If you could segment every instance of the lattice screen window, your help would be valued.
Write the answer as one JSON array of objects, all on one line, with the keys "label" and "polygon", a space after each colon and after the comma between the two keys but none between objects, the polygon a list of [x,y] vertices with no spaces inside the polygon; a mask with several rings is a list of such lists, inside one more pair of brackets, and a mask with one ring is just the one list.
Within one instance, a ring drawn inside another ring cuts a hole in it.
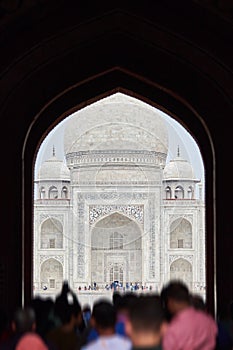
[{"label": "lattice screen window", "polygon": [[117,232],[115,232],[111,234],[110,239],[110,249],[123,249],[123,235]]},{"label": "lattice screen window", "polygon": [[50,278],[49,283],[50,288],[55,288],[55,279],[51,279]]},{"label": "lattice screen window", "polygon": [[50,239],[49,242],[49,247],[51,248],[55,248],[55,239]]},{"label": "lattice screen window", "polygon": [[112,267],[110,269],[110,281],[112,282],[117,281],[121,283],[123,283],[123,268],[121,267],[116,263],[114,263]]},{"label": "lattice screen window", "polygon": [[178,248],[184,248],[184,240],[182,239],[178,239]]}]

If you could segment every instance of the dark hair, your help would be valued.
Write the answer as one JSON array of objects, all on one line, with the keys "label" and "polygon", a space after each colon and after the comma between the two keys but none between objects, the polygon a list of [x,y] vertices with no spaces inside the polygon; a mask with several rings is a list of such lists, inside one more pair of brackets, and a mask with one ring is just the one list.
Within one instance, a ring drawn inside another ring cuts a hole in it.
[{"label": "dark hair", "polygon": [[161,297],[164,303],[166,304],[169,298],[173,299],[179,302],[186,302],[190,303],[190,298],[191,298],[188,287],[186,285],[184,282],[177,280],[172,280],[174,281],[170,281],[163,289],[161,293]]},{"label": "dark hair", "polygon": [[33,324],[35,324],[36,320],[36,316],[34,310],[30,307],[26,307],[24,308],[19,308],[15,311],[13,319],[16,329],[17,332],[24,332],[31,331],[32,329]]},{"label": "dark hair", "polygon": [[137,331],[151,331],[158,332],[162,323],[165,319],[165,314],[162,306],[160,297],[156,295],[141,295],[130,305],[129,312],[129,319],[131,323],[134,330]]},{"label": "dark hair", "polygon": [[128,307],[129,309],[131,303],[137,298],[137,295],[135,293],[129,292],[125,292],[127,293],[123,294],[119,297],[115,301],[114,305],[117,311],[117,312],[123,310],[128,310]]},{"label": "dark hair", "polygon": [[94,319],[97,325],[98,326],[105,329],[108,328],[115,327],[116,321],[116,312],[115,308],[112,303],[107,300],[101,300],[97,302],[96,302],[93,307],[92,316]]}]

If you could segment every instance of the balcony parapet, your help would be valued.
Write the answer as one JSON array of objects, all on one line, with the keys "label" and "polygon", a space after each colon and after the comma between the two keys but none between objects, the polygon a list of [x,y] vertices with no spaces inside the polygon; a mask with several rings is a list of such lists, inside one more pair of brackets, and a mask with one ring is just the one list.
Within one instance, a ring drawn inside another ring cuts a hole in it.
[{"label": "balcony parapet", "polygon": [[70,206],[70,199],[37,199],[34,201],[34,205],[40,206],[38,205],[45,206]]},{"label": "balcony parapet", "polygon": [[168,206],[192,206],[198,205],[199,207],[201,203],[203,203],[204,202],[198,199],[163,199],[163,205]]}]

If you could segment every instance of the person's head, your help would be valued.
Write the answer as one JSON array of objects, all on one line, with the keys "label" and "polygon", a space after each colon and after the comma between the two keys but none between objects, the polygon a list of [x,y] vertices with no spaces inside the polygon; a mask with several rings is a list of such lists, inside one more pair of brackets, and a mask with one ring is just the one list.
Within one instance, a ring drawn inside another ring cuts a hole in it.
[{"label": "person's head", "polygon": [[37,297],[32,298],[30,305],[33,309],[35,311],[36,319],[36,332],[40,334],[42,336],[46,334],[50,328],[54,326],[53,312],[54,308],[54,303],[53,299],[49,297],[47,298],[43,298],[39,296],[35,296]]},{"label": "person's head", "polygon": [[134,301],[137,297],[135,293],[129,292],[124,294],[119,298],[118,298],[117,302],[114,303],[115,308],[117,312],[117,314],[128,314],[128,311],[130,306]]},{"label": "person's head", "polygon": [[161,297],[165,308],[167,310],[173,315],[182,310],[190,306],[191,298],[188,288],[184,282],[177,280],[172,280],[164,287],[161,293]]},{"label": "person's head", "polygon": [[161,344],[161,338],[166,328],[165,315],[159,296],[149,295],[140,295],[131,305],[129,309],[129,314],[128,319],[126,323],[126,332],[132,342],[134,346],[155,346]]},{"label": "person's head", "polygon": [[97,332],[101,335],[102,334],[111,334],[115,332],[116,316],[116,312],[115,308],[111,302],[107,300],[98,300],[93,306],[91,319],[91,323],[94,328],[96,328]]},{"label": "person's head", "polygon": [[21,333],[33,331],[35,331],[36,327],[36,318],[35,311],[30,307],[26,307],[24,308],[18,308],[15,312],[13,317],[12,326],[13,331]]}]

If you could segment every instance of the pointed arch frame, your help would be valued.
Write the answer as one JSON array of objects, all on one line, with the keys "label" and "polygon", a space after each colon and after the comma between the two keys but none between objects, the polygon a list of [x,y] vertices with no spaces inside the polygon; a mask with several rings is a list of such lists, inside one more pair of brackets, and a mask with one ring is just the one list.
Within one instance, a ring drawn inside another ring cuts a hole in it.
[{"label": "pointed arch frame", "polygon": [[215,203],[212,199],[215,197],[214,178],[215,160],[213,144],[208,130],[202,118],[192,105],[175,93],[149,80],[144,77],[122,68],[116,67],[92,77],[70,87],[55,97],[41,109],[30,126],[25,140],[23,152],[23,202],[25,203],[23,214],[23,261],[22,272],[24,284],[23,293],[23,302],[30,300],[32,293],[32,282],[31,278],[32,274],[32,225],[31,214],[33,206],[31,192],[27,190],[27,186],[32,186],[33,167],[35,162],[37,152],[43,139],[50,131],[54,126],[74,112],[100,99],[117,92],[121,92],[141,100],[161,110],[181,123],[191,134],[198,143],[203,157],[204,163],[207,168],[206,175],[206,183],[207,203],[208,209],[206,226],[207,238],[206,250],[207,260],[206,273],[207,287],[207,302],[209,310],[214,314],[216,299],[216,274],[215,251]]}]

